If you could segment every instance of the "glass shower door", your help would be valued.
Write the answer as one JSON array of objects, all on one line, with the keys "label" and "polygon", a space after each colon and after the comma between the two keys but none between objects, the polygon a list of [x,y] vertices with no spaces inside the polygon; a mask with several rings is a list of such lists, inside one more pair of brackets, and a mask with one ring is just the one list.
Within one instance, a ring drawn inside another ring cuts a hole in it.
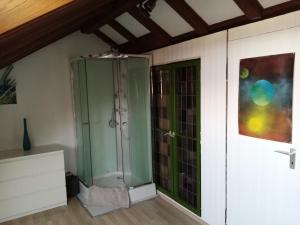
[{"label": "glass shower door", "polygon": [[119,177],[122,177],[122,171],[118,171],[118,151],[116,144],[116,129],[114,126],[110,126],[110,121],[113,116],[111,115],[115,112],[114,95],[114,84],[113,61],[110,59],[86,59],[87,88],[88,98],[88,105],[90,133],[91,162],[93,178],[93,184],[105,187],[117,186],[123,183]]},{"label": "glass shower door", "polygon": [[[123,121],[122,125],[123,133],[123,151],[124,179],[127,186],[132,187],[152,182],[151,157],[151,125],[150,102],[150,73],[149,60],[146,58],[137,57],[137,58],[130,57],[123,60],[121,60],[121,78],[123,82],[122,86],[125,93],[127,110],[126,117],[127,121]],[[126,143],[128,147],[128,151],[126,151]]]},{"label": "glass shower door", "polygon": [[91,153],[90,138],[89,116],[88,107],[87,85],[86,64],[85,60],[80,60],[72,63],[73,75],[74,106],[75,108],[76,133],[77,143],[77,172],[80,179],[86,186],[91,186],[93,182],[92,175]]}]

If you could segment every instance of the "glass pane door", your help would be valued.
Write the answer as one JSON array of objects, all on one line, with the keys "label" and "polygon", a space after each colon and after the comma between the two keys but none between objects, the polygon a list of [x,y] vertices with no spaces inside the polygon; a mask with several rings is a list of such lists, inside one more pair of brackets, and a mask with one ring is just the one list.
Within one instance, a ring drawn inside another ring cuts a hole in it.
[{"label": "glass pane door", "polygon": [[176,153],[175,157],[176,165],[175,163],[176,171],[175,182],[179,200],[188,207],[192,208],[196,212],[200,211],[200,146],[199,142],[200,132],[199,108],[200,101],[199,97],[200,93],[199,69],[199,63],[190,62],[187,62],[176,64],[174,68],[175,92],[176,104],[175,108],[176,118],[175,122],[176,138]]},{"label": "glass pane door", "polygon": [[152,83],[152,109],[153,153],[154,179],[159,189],[187,208],[200,215],[200,173],[201,169],[200,162],[200,75],[200,59],[182,62],[165,65],[153,68]]},{"label": "glass pane door", "polygon": [[171,96],[170,98],[171,90],[171,74],[169,69],[164,69],[156,68],[153,70],[152,81],[152,118],[153,158],[153,164],[154,180],[156,184],[164,190],[168,192],[173,192],[172,169],[172,163],[171,146],[172,148],[171,138],[168,134],[171,130]]}]

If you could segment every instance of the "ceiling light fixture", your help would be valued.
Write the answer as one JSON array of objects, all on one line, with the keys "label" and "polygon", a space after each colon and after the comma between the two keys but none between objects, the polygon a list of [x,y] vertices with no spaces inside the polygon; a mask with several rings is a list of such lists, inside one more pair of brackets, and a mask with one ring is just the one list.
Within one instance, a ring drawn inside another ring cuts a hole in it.
[{"label": "ceiling light fixture", "polygon": [[151,13],[155,7],[157,2],[157,0],[145,0],[147,1],[142,1],[139,5],[138,7],[141,11],[145,17],[150,17]]}]

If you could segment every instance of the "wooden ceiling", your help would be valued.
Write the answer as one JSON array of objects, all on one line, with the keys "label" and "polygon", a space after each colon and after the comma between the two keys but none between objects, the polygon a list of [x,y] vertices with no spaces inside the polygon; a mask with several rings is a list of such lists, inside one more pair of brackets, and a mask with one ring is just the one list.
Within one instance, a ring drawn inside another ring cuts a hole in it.
[{"label": "wooden ceiling", "polygon": [[0,34],[12,29],[49,12],[62,6],[73,1],[74,0],[38,0],[40,1],[32,0],[1,0],[0,13]]},{"label": "wooden ceiling", "polygon": [[[151,17],[145,17],[137,6],[142,0],[30,0],[2,0],[0,4],[0,69],[61,38],[75,31],[79,30],[83,33],[89,34],[93,33],[112,47],[117,48],[124,53],[141,53],[223,30],[260,20],[280,15],[300,9],[300,0],[293,0],[267,7],[263,7],[259,0],[230,0],[241,13],[239,16],[215,23],[208,23],[188,2],[193,0],[165,0],[166,4],[187,24],[188,31],[175,36],[170,35],[161,25]],[[136,22],[141,24],[144,28],[148,32],[140,36],[134,35],[128,28],[124,26],[118,18],[125,13],[128,13]],[[125,43],[119,44],[103,31],[98,29],[104,26],[108,26],[125,40]]]}]

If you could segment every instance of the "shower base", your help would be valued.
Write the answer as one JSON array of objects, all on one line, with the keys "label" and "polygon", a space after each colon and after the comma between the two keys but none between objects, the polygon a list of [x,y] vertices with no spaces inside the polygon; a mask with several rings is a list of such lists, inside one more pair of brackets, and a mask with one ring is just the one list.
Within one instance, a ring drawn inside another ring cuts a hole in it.
[{"label": "shower base", "polygon": [[[154,198],[157,196],[156,187],[154,183],[142,185],[136,187],[135,188],[136,184],[141,184],[140,180],[134,176],[127,175],[125,178],[127,184],[130,201],[130,205],[136,204],[136,203]],[[98,207],[91,207],[84,205],[84,199],[86,199],[89,194],[89,189],[84,184],[80,182],[80,192],[77,196],[83,205],[92,216],[96,216],[101,215],[118,209],[121,207],[110,207],[106,206]],[[101,177],[97,177],[93,179],[95,185],[102,187],[115,187],[124,185],[122,173],[115,172],[117,173],[112,173]]]},{"label": "shower base", "polygon": [[[102,176],[96,177],[93,178],[93,184],[102,187],[113,187],[120,186],[124,185],[123,177],[123,173],[121,172],[112,172],[114,173],[109,173]],[[143,181],[137,177],[131,174],[125,174],[124,178],[126,186],[130,188],[131,187],[135,187],[141,185],[139,184],[143,184]]]}]

